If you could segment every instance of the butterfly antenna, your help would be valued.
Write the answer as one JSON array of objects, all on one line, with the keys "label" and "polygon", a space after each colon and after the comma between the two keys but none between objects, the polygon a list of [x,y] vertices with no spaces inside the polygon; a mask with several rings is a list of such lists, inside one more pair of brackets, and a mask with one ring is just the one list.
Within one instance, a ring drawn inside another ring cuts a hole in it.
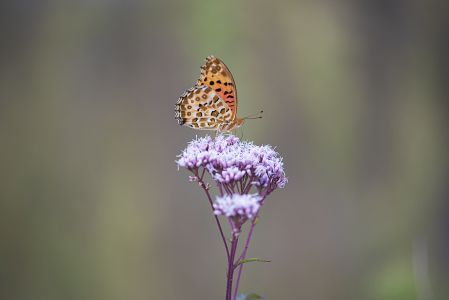
[{"label": "butterfly antenna", "polygon": [[242,119],[258,119],[262,118],[263,111],[262,109],[259,113],[247,116]]}]

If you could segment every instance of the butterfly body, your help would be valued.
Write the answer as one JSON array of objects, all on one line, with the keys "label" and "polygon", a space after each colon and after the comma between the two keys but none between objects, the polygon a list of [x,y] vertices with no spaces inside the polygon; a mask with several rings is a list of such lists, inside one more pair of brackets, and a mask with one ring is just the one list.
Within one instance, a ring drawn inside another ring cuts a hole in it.
[{"label": "butterfly body", "polygon": [[220,132],[229,132],[239,127],[244,123],[244,119],[237,118],[237,92],[234,80],[231,73],[225,64],[219,59],[212,56],[208,56],[205,63],[201,68],[201,74],[194,87],[190,88],[180,96],[175,106],[175,114],[178,124],[201,130],[214,130]]}]

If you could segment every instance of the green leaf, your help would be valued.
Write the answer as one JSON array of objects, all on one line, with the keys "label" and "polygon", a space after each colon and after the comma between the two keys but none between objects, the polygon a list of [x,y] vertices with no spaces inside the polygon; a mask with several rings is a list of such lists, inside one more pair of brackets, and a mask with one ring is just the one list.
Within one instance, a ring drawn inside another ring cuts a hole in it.
[{"label": "green leaf", "polygon": [[259,295],[254,293],[249,293],[251,294],[240,294],[237,298],[237,300],[250,300],[259,299],[263,299],[263,297]]},{"label": "green leaf", "polygon": [[236,264],[234,268],[237,268],[239,265],[251,262],[263,262],[268,263],[266,262],[270,262],[272,261],[256,258],[249,258],[247,259],[241,260]]}]

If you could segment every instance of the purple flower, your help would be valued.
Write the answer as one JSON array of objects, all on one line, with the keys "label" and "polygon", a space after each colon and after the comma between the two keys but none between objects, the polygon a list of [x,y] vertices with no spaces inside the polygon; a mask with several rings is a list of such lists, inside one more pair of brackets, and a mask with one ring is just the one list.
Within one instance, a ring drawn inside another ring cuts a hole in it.
[{"label": "purple flower", "polygon": [[242,194],[248,193],[252,186],[267,195],[277,188],[283,188],[287,182],[283,166],[282,157],[269,145],[259,146],[255,145],[251,142],[243,142],[233,135],[220,135],[215,138],[209,136],[197,138],[189,143],[187,147],[182,153],[177,161],[178,167],[182,167],[194,171],[202,167],[206,169],[217,183],[223,185],[228,185],[229,189],[228,194],[235,192]]},{"label": "purple flower", "polygon": [[230,195],[228,194],[221,197],[217,197],[215,202],[213,205],[213,213],[217,216],[223,215],[229,220],[233,234],[239,235],[242,227],[245,222],[249,219],[253,219],[257,217],[258,213],[263,201],[263,197],[257,194],[232,194]]},{"label": "purple flower", "polygon": [[223,215],[227,217],[238,217],[244,219],[253,219],[256,215],[261,205],[260,203],[262,199],[262,197],[256,194],[247,194],[243,195],[237,194],[233,194],[231,195],[226,195],[222,197],[217,197],[216,201],[213,206],[215,215]]}]

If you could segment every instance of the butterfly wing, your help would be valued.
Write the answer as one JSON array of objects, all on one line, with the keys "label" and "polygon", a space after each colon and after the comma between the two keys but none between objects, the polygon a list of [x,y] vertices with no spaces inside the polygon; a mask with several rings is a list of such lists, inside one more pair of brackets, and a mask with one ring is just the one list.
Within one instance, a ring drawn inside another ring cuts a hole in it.
[{"label": "butterfly wing", "polygon": [[188,126],[195,129],[212,130],[217,129],[221,124],[230,122],[233,116],[233,112],[226,103],[213,89],[208,86],[196,86],[186,91],[182,96],[181,94],[175,106],[175,117],[180,125]]},{"label": "butterfly wing", "polygon": [[196,86],[208,86],[217,93],[220,98],[224,100],[232,112],[232,120],[234,120],[236,116],[237,112],[237,92],[235,84],[233,77],[231,73],[225,64],[219,59],[209,55],[206,59],[206,63],[201,67],[201,73],[200,78],[196,81]]}]

